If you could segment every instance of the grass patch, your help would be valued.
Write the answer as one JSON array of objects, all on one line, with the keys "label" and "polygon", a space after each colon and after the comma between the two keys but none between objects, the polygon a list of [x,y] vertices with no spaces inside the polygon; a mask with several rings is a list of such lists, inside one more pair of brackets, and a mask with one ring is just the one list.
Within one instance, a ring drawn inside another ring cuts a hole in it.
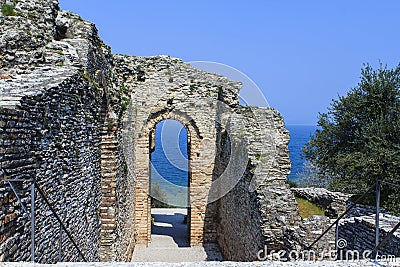
[{"label": "grass patch", "polygon": [[296,198],[298,205],[300,216],[304,219],[308,218],[315,215],[320,216],[325,216],[325,210],[320,207],[312,203],[305,199],[300,198]]},{"label": "grass patch", "polygon": [[16,14],[15,9],[14,11],[14,7],[13,5],[5,4],[1,6],[1,11],[4,16],[15,16]]}]

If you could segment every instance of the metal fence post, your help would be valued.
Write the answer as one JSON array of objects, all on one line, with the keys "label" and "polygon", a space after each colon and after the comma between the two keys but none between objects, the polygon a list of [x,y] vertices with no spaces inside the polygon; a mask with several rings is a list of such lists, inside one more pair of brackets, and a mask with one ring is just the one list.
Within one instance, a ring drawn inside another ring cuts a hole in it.
[{"label": "metal fence post", "polygon": [[31,188],[31,260],[34,264],[35,260],[35,185],[36,184],[32,183]]},{"label": "metal fence post", "polygon": [[336,228],[335,243],[335,249],[337,252],[338,248],[339,232],[339,221],[337,221],[336,224]]},{"label": "metal fence post", "polygon": [[[375,250],[376,250],[379,244],[379,235],[380,233],[379,226],[380,220],[379,222],[380,208],[380,202],[381,186],[381,182],[379,179],[376,183],[376,211],[375,234]],[[378,253],[378,251],[375,252]]]},{"label": "metal fence post", "polygon": [[61,223],[59,223],[59,262],[62,262],[62,247],[63,237],[63,233]]}]

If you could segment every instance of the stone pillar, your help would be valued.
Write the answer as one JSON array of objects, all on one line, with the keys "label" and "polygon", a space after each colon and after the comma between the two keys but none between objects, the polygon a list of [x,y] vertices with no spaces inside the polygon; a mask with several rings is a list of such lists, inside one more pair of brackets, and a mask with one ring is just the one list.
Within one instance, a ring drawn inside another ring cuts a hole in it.
[{"label": "stone pillar", "polygon": [[136,175],[137,179],[136,183],[135,220],[136,242],[138,244],[145,244],[147,245],[150,240],[151,234],[151,224],[149,219],[151,210],[150,208],[149,187],[150,183],[149,158],[149,139],[147,135],[142,137],[137,140],[136,157]]},{"label": "stone pillar", "polygon": [[115,247],[116,233],[115,234],[116,226],[116,182],[118,155],[117,125],[116,122],[108,125],[105,124],[102,130],[101,153],[101,195],[100,218],[101,223],[100,238],[100,260],[103,262],[107,262],[115,260],[116,255],[114,245]]}]

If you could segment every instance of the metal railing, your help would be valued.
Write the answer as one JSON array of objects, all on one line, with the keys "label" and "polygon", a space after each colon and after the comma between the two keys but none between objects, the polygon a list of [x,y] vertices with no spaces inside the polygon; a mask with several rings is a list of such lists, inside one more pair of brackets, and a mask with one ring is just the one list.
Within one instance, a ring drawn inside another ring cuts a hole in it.
[{"label": "metal railing", "polygon": [[380,230],[379,228],[380,224],[379,215],[380,217],[380,210],[381,188],[383,183],[390,186],[396,187],[400,189],[400,185],[385,181],[381,180],[377,180],[370,188],[354,202],[353,202],[351,206],[332,223],[310,246],[306,247],[309,250],[323,237],[336,225],[336,241],[335,239],[336,248],[337,250],[337,243],[339,239],[339,223],[341,219],[342,219],[358,204],[375,188],[376,199],[375,220],[375,234],[374,255],[376,256],[381,248],[387,243],[394,234],[400,227],[400,221],[386,236],[381,242],[379,242]]},{"label": "metal railing", "polygon": [[[60,226],[60,237],[59,258],[59,262],[63,261],[62,260],[62,233],[65,232],[68,238],[78,252],[79,258],[85,262],[87,261],[81,250],[66,227],[58,214],[49,200],[45,193],[39,185],[36,180],[31,181],[27,180],[17,179],[7,179],[8,184],[16,197],[22,209],[25,213],[30,215],[31,233],[31,261],[35,263],[35,192],[35,188],[46,205],[50,210],[52,214],[58,222]],[[31,199],[31,208],[29,213],[22,201],[13,183],[15,182],[31,182],[29,188]]]}]

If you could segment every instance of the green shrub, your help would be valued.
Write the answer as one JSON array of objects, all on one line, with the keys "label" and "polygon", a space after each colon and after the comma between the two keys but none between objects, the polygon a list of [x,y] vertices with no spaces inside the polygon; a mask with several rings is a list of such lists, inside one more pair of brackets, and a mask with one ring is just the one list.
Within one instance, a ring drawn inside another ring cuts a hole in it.
[{"label": "green shrub", "polygon": [[1,11],[4,16],[15,16],[16,14],[15,9],[14,11],[14,7],[15,6],[6,4],[1,6]]},{"label": "green shrub", "polygon": [[[400,64],[392,70],[381,64],[378,69],[374,69],[368,64],[362,69],[360,82],[345,95],[333,100],[326,113],[320,113],[318,123],[318,129],[303,149],[304,157],[317,167],[319,176],[333,177],[328,179],[329,189],[351,194],[362,194],[378,180],[383,180],[400,185],[400,155],[399,151],[400,145],[400,111]],[[394,187],[385,186],[381,195],[382,204],[393,212],[400,212],[400,203],[399,190]]]},{"label": "green shrub", "polygon": [[126,88],[125,84],[121,84],[123,85],[120,87],[120,93],[123,94],[128,94],[129,92],[130,91]]},{"label": "green shrub", "polygon": [[294,188],[298,187],[297,183],[293,181],[289,180],[287,180],[287,182],[290,188]]}]

